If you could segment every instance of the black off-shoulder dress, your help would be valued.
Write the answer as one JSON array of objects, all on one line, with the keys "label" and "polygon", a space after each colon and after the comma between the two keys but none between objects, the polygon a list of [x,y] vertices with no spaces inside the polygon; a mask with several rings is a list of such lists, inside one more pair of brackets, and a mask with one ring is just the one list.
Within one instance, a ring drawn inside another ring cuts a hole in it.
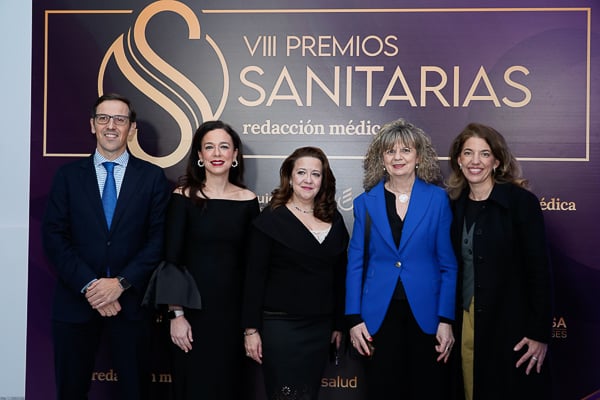
[{"label": "black off-shoulder dress", "polygon": [[173,344],[173,364],[172,368],[175,399],[230,400],[241,400],[240,372],[244,354],[243,338],[240,322],[241,299],[247,237],[251,222],[260,211],[257,199],[244,201],[209,199],[201,206],[197,206],[189,198],[173,193],[167,213],[165,245],[165,261],[186,266],[197,284],[202,300],[202,310],[185,309],[185,316],[191,325],[193,337],[192,350],[186,354]]}]

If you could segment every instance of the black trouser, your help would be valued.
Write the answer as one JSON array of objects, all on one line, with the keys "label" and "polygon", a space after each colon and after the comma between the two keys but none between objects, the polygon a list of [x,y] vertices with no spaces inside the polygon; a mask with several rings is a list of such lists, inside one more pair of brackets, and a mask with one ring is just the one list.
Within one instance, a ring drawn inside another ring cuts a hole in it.
[{"label": "black trouser", "polygon": [[446,399],[450,395],[449,376],[449,365],[435,361],[439,355],[435,350],[436,341],[435,334],[431,335],[425,334],[418,325],[411,311],[407,300],[392,300],[381,327],[373,337],[373,343],[376,349],[372,358],[365,361],[368,400],[407,400],[411,399],[428,400]]},{"label": "black trouser", "polygon": [[88,398],[96,357],[103,334],[107,336],[112,363],[116,376],[119,398],[130,400],[147,400],[150,381],[148,340],[150,331],[148,321],[144,320],[128,321],[121,316],[111,317],[102,317],[98,316],[85,323],[72,323],[53,321],[53,333],[55,376],[57,400],[82,400]]}]

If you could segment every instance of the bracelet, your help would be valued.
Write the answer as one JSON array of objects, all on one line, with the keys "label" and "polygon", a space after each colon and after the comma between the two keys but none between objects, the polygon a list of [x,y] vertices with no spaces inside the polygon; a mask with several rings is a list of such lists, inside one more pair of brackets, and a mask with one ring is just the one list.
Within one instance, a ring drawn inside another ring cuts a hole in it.
[{"label": "bracelet", "polygon": [[250,336],[256,334],[258,331],[258,329],[253,330],[255,331],[250,332],[244,331],[243,334],[245,336]]},{"label": "bracelet", "polygon": [[167,314],[168,318],[171,320],[184,315],[184,311],[180,309],[177,309],[173,310],[169,310]]}]

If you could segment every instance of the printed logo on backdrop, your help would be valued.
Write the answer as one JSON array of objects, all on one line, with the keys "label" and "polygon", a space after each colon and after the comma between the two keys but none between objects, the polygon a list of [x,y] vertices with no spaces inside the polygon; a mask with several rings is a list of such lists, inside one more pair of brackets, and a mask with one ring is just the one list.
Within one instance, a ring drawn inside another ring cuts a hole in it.
[{"label": "printed logo on backdrop", "polygon": [[[248,158],[281,158],[300,145],[312,144],[322,147],[332,159],[361,160],[364,149],[381,124],[401,116],[425,128],[442,156],[454,136],[473,118],[500,127],[520,159],[538,161],[589,161],[589,12],[587,8],[388,9],[205,10],[183,2],[161,0],[139,10],[46,11],[46,62],[44,156],[83,156],[90,148],[75,141],[64,150],[63,123],[48,107],[60,108],[63,94],[59,92],[61,59],[73,54],[71,41],[55,42],[71,20],[70,33],[80,32],[82,42],[96,35],[97,47],[88,49],[90,57],[81,58],[82,69],[94,72],[95,94],[118,91],[133,99],[141,117],[139,134],[129,143],[132,153],[166,168],[177,165],[186,156],[194,129],[205,120],[222,118],[233,125],[243,136]],[[568,119],[573,135],[564,135],[555,119]],[[426,28],[441,20],[453,28],[442,33]],[[466,27],[477,21],[478,35]],[[424,30],[418,42],[414,40],[416,28]],[[540,144],[539,131],[545,131],[545,140]],[[555,15],[561,15],[561,25],[555,25]],[[88,80],[81,80],[82,87],[90,86]],[[103,23],[110,19],[112,31]],[[551,56],[554,63],[543,62]]]},{"label": "printed logo on backdrop", "polygon": [[217,58],[221,69],[211,73],[219,75],[223,82],[223,89],[220,103],[215,106],[211,105],[204,93],[198,86],[153,50],[147,39],[146,34],[150,20],[157,14],[167,12],[175,13],[185,21],[189,32],[188,40],[201,40],[201,28],[198,19],[192,10],[183,3],[175,1],[158,1],[143,9],[135,21],[132,29],[118,37],[108,50],[101,64],[98,79],[98,93],[104,93],[104,78],[109,62],[114,61],[119,70],[142,94],[165,110],[177,123],[181,137],[178,145],[171,153],[163,157],[152,156],[142,149],[136,136],[128,145],[133,154],[164,167],[169,167],[176,164],[184,158],[190,148],[193,132],[204,121],[218,119],[223,110],[229,87],[229,79],[226,61],[221,50],[208,34],[203,37],[215,54],[211,55]]},{"label": "printed logo on backdrop", "polygon": [[552,333],[552,338],[555,339],[567,339],[568,336],[567,331],[567,325],[566,318],[563,316],[555,316],[554,318],[553,316]]}]

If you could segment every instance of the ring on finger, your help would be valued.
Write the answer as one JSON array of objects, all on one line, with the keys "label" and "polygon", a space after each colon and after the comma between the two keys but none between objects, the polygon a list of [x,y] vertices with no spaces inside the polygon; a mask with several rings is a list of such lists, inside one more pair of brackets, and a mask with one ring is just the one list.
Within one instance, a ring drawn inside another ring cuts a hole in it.
[{"label": "ring on finger", "polygon": [[534,356],[532,356],[532,358],[534,361],[538,361],[538,358]]}]

